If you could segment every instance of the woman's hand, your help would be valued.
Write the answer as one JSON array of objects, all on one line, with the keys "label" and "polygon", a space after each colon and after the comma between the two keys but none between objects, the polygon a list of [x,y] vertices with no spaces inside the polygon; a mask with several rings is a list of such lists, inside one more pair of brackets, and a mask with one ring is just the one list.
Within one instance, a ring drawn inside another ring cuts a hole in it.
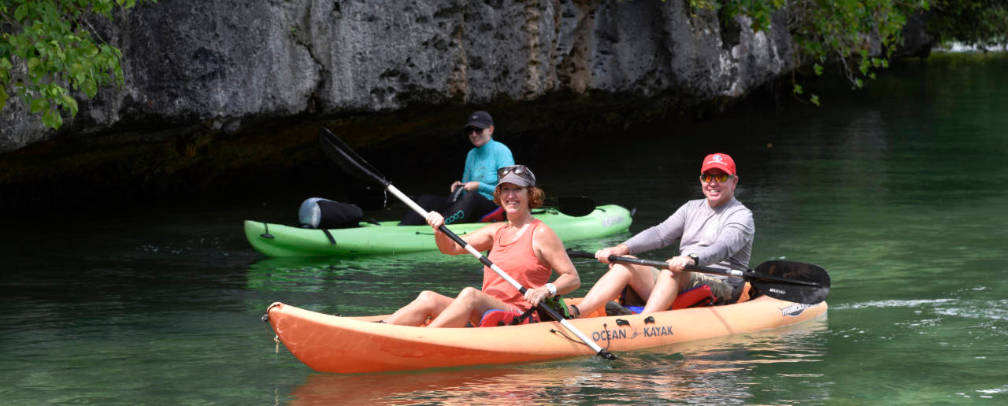
[{"label": "woman's hand", "polygon": [[464,182],[456,181],[452,183],[450,189],[450,193],[454,193],[457,188],[461,187],[468,191],[478,191],[480,184],[478,181],[473,181],[462,183]]},{"label": "woman's hand", "polygon": [[544,300],[550,297],[550,293],[548,288],[544,285],[539,287],[531,289],[527,289],[524,296],[526,300],[534,306],[538,305]]},{"label": "woman's hand", "polygon": [[425,217],[428,224],[436,231],[444,224],[444,217],[439,213],[435,211],[429,211]]}]

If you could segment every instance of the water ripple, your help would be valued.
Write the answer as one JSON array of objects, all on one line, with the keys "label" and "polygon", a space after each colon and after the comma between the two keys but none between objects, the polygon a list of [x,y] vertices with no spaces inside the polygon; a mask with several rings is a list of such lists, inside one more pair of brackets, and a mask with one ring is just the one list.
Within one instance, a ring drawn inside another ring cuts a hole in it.
[{"label": "water ripple", "polygon": [[921,300],[892,300],[874,301],[858,303],[835,305],[837,306],[831,306],[832,310],[856,310],[870,308],[892,308],[915,307],[920,307],[924,305],[938,304],[952,302],[956,299],[923,299]]}]

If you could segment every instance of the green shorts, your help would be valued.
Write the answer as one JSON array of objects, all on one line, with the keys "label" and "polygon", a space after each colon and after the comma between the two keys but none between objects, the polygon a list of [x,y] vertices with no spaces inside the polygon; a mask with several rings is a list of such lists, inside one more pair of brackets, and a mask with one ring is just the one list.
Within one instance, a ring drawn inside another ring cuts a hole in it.
[{"label": "green shorts", "polygon": [[738,289],[723,278],[716,277],[712,275],[695,272],[691,272],[691,276],[690,283],[683,290],[691,289],[706,284],[711,288],[712,292],[717,299],[715,303],[720,304],[731,303],[737,300],[740,289]]}]

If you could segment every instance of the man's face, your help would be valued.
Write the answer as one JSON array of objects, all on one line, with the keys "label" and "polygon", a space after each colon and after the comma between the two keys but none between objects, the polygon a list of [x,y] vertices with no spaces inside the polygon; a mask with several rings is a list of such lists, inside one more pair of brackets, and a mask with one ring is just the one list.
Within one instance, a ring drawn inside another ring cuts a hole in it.
[{"label": "man's face", "polygon": [[730,200],[733,196],[738,180],[738,176],[729,175],[720,169],[711,169],[701,174],[700,179],[701,187],[710,207],[717,207]]}]

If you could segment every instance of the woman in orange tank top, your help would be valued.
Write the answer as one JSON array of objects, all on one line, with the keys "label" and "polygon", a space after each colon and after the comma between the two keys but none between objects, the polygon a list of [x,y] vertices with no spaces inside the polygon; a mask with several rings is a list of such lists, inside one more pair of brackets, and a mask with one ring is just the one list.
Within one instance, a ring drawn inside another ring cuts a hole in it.
[{"label": "woman in orange tank top", "polygon": [[[496,309],[520,312],[531,308],[547,298],[572,292],[580,286],[579,276],[565,250],[562,242],[551,228],[532,216],[531,210],[542,205],[545,193],[535,185],[535,175],[524,165],[515,165],[498,169],[498,182],[494,192],[494,202],[505,210],[507,221],[488,225],[461,238],[479,251],[492,250],[488,258],[526,288],[524,295],[489,268],[485,266],[482,290],[467,286],[454,298],[431,291],[423,291],[411,303],[395,312],[385,323],[405,325],[423,325],[429,321],[428,327],[463,327],[468,322],[475,326],[486,311]],[[433,210],[427,216],[427,222],[435,231],[435,240],[440,252],[451,255],[468,254],[466,250],[437,229],[445,222],[443,216]],[[554,271],[559,275],[552,283],[547,282]]]}]

